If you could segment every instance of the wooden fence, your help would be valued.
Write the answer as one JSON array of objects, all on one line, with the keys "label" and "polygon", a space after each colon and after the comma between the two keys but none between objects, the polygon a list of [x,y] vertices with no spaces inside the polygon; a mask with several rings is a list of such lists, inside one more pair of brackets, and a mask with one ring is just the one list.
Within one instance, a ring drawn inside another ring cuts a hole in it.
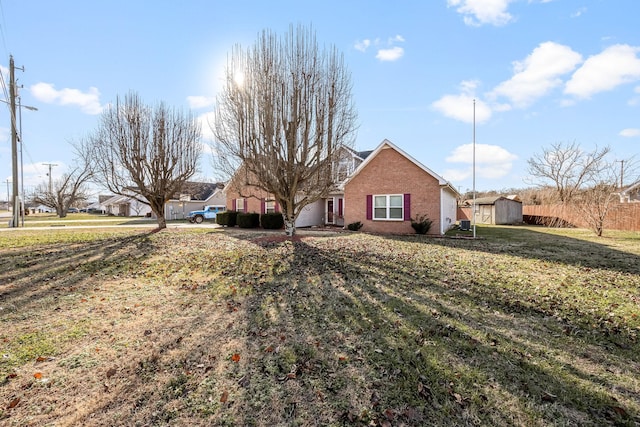
[{"label": "wooden fence", "polygon": [[[588,224],[581,213],[571,206],[557,205],[527,205],[523,207],[523,219],[526,223],[541,224],[548,224],[549,221],[560,220],[568,225],[583,228],[588,228]],[[640,231],[640,203],[627,203],[623,204],[616,204],[610,207],[604,222],[604,228],[617,230]]]},{"label": "wooden fence", "polygon": [[[558,205],[523,205],[523,222],[530,224],[540,224],[544,225],[555,224],[562,224],[582,228],[588,228],[589,226],[580,213],[570,206]],[[623,204],[615,204],[609,209],[604,226],[605,229],[634,231],[640,231],[640,203],[627,203]],[[458,220],[465,219],[471,219],[471,208],[466,207],[462,208],[458,208]]]}]

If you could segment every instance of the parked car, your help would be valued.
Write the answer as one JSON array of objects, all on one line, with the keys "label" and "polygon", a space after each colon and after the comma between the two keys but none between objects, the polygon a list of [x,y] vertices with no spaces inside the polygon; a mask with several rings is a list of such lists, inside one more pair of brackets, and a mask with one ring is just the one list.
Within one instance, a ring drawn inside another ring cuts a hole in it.
[{"label": "parked car", "polygon": [[204,210],[191,211],[187,216],[188,222],[200,224],[206,219],[215,221],[217,213],[220,210],[216,207],[212,206],[205,206]]},{"label": "parked car", "polygon": [[79,213],[79,209],[78,208],[70,207],[72,208],[68,208],[67,213]]}]

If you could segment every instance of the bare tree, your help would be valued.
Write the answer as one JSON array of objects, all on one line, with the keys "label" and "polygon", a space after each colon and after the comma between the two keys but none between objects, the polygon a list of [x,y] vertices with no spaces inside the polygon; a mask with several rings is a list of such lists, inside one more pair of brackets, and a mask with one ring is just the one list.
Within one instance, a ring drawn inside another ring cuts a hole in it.
[{"label": "bare tree", "polygon": [[93,150],[97,181],[113,193],[132,197],[149,206],[157,218],[159,230],[167,227],[163,209],[165,204],[197,170],[198,162],[202,149],[200,140],[201,130],[198,121],[189,113],[184,113],[169,108],[161,102],[154,108],[144,105],[137,94],[131,93],[122,100],[118,97],[115,103],[102,113],[100,126],[90,140]]},{"label": "bare tree", "polygon": [[576,142],[566,143],[553,143],[550,148],[543,148],[542,154],[536,154],[528,160],[530,176],[543,181],[536,184],[548,185],[549,184],[555,187],[559,201],[564,204],[572,200],[575,194],[588,183],[598,181],[597,177],[608,167],[605,157],[611,152],[610,147],[596,148],[592,151],[586,153]]},{"label": "bare tree", "polygon": [[216,140],[213,144],[214,166],[229,177],[235,174],[232,184],[238,192],[251,187],[258,188],[272,194],[282,208],[287,235],[295,234],[295,220],[305,206],[323,197],[334,184],[331,169],[341,146],[352,146],[355,134],[357,116],[352,100],[350,75],[345,66],[343,56],[334,48],[320,49],[313,31],[300,26],[294,29],[292,25],[283,39],[268,30],[263,31],[253,47],[245,50],[239,45],[235,46],[227,62],[224,89],[218,96],[213,128]]},{"label": "bare tree", "polygon": [[87,200],[90,192],[87,185],[94,175],[91,151],[91,147],[83,144],[74,144],[76,157],[73,165],[68,172],[64,173],[60,178],[52,182],[50,186],[44,183],[37,186],[32,193],[31,198],[32,203],[46,206],[55,210],[57,214],[60,218],[66,217],[69,208],[79,203]]}]

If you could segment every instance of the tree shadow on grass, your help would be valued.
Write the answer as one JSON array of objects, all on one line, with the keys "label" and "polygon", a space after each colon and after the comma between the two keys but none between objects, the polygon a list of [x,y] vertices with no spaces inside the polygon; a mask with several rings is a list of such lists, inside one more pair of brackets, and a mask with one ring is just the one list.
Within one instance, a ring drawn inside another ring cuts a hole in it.
[{"label": "tree shadow on grass", "polygon": [[27,248],[5,254],[0,262],[0,302],[8,301],[5,312],[18,312],[27,310],[29,306],[41,304],[55,304],[55,299],[70,293],[80,293],[92,287],[101,286],[90,278],[94,273],[111,269],[119,270],[124,264],[139,262],[147,257],[151,250],[149,239],[149,232],[124,237],[120,236],[94,240],[90,242],[80,242],[46,245],[37,251],[31,251]]},{"label": "tree shadow on grass", "polygon": [[413,235],[405,236],[385,236],[386,238],[403,241],[428,241],[433,244],[472,250],[493,254],[507,254],[521,258],[552,262],[586,268],[611,270],[632,274],[640,274],[640,243],[636,244],[636,253],[624,251],[614,247],[615,241],[606,237],[597,238],[598,241],[573,238],[567,235],[574,230],[563,231],[540,227],[540,232],[534,227],[505,226],[501,227],[478,227],[478,240],[449,238],[444,239]]},{"label": "tree shadow on grass", "polygon": [[[468,276],[460,275],[450,255],[438,245],[394,245],[379,237],[362,235],[283,239],[267,233],[213,233],[198,243],[221,249],[210,253],[223,261],[207,263],[193,247],[187,251],[198,263],[187,265],[191,273],[212,277],[200,286],[184,288],[173,278],[176,255],[169,249],[155,261],[167,264],[166,283],[156,289],[146,287],[142,307],[135,308],[131,300],[117,302],[126,306],[101,323],[106,332],[85,339],[89,348],[100,347],[100,365],[67,369],[70,384],[86,383],[87,390],[65,393],[62,403],[54,392],[64,387],[64,380],[48,389],[30,386],[19,411],[38,405],[56,407],[60,425],[389,425],[606,425],[611,424],[632,425],[638,412],[638,388],[632,377],[639,367],[633,349],[609,351],[601,345],[601,337],[565,332],[565,323],[543,312],[518,310],[482,294]],[[33,421],[52,422],[51,416],[42,411]],[[129,271],[124,280],[145,272],[143,267]],[[122,252],[131,255],[138,249],[132,241]],[[437,258],[438,262],[421,264],[424,260]],[[183,245],[188,239],[166,244]]]},{"label": "tree shadow on grass", "polygon": [[[618,384],[607,368],[628,372],[638,368],[637,348],[612,352],[600,346],[598,339],[563,334],[564,323],[540,312],[505,311],[505,306],[442,279],[449,272],[414,269],[409,254],[372,251],[368,245],[384,243],[383,239],[373,237],[357,248],[350,238],[306,239],[262,245],[276,255],[286,254],[273,279],[257,289],[247,323],[256,327],[258,332],[253,339],[274,352],[277,344],[281,346],[277,354],[268,353],[252,375],[271,375],[275,386],[278,379],[297,384],[289,390],[278,386],[277,401],[290,402],[272,413],[274,422],[285,420],[287,408],[295,407],[299,423],[321,418],[321,424],[340,421],[346,424],[390,421],[415,425],[431,423],[438,425],[544,425],[556,423],[595,425],[614,423],[632,423],[638,406],[628,404],[639,396],[631,385]],[[284,363],[272,361],[283,359],[282,353],[289,354]],[[248,390],[249,397],[260,390]],[[279,343],[276,338],[279,333],[284,339]]]}]

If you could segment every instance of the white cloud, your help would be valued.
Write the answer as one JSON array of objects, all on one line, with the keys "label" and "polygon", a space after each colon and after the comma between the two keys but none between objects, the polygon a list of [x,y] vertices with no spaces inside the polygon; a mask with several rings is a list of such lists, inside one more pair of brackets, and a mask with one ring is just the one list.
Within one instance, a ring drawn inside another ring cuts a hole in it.
[{"label": "white cloud", "polygon": [[492,110],[488,105],[474,96],[473,91],[478,83],[474,81],[466,81],[461,83],[461,89],[463,93],[456,95],[445,95],[431,104],[432,108],[439,112],[445,116],[453,119],[467,123],[473,123],[474,115],[473,101],[476,99],[475,110],[475,117],[476,123],[483,123],[489,120],[492,115]]},{"label": "white cloud", "polygon": [[466,25],[475,26],[479,26],[485,24],[489,24],[497,26],[505,25],[514,19],[507,11],[508,7],[514,0],[447,0],[448,7],[456,7],[456,11],[464,16],[464,21]]},{"label": "white cloud", "polygon": [[640,137],[640,129],[636,128],[627,128],[619,132],[619,135],[623,137]]},{"label": "white cloud", "polygon": [[[502,147],[496,145],[482,144],[476,144],[475,151],[476,175],[483,178],[492,179],[500,178],[505,176],[513,169],[513,163],[518,157]],[[450,163],[457,163],[470,164],[471,168],[457,168],[446,171],[444,175],[453,181],[466,179],[472,175],[473,165],[473,144],[465,144],[455,148],[451,154],[445,160]]]},{"label": "white cloud", "polygon": [[215,97],[195,96],[188,96],[187,99],[190,108],[195,109],[199,109],[206,108],[212,106],[215,102]]},{"label": "white cloud", "polygon": [[582,56],[567,46],[562,45],[552,42],[545,42],[536,47],[529,56],[522,61],[517,61],[513,63],[514,74],[512,78],[499,84],[491,93],[491,97],[503,96],[509,99],[515,107],[522,108],[526,107],[547,94],[554,88],[563,84],[561,76],[574,70],[582,60]]},{"label": "white cloud", "polygon": [[587,9],[586,7],[581,7],[570,15],[572,18],[576,18],[582,16],[585,12],[586,14]]},{"label": "white cloud", "polygon": [[382,49],[378,50],[377,56],[375,57],[381,61],[395,61],[401,58],[404,54],[404,48],[395,46],[389,49]]},{"label": "white cloud", "polygon": [[575,96],[579,98],[588,98],[597,93],[605,91],[611,90],[623,84],[640,80],[640,59],[637,55],[640,51],[640,47],[636,47],[627,45],[615,45],[609,47],[599,54],[589,57],[579,69],[574,73],[572,77],[567,83],[564,91],[566,94]]},{"label": "white cloud", "polygon": [[354,44],[355,49],[356,49],[364,53],[371,44],[371,40],[369,39],[365,39],[361,41],[356,41],[355,46]]},{"label": "white cloud", "polygon": [[91,87],[86,93],[76,89],[65,88],[57,91],[52,84],[46,83],[38,83],[30,87],[31,94],[37,99],[42,102],[61,105],[72,105],[79,106],[84,113],[94,115],[102,113],[102,107],[99,100],[100,94],[97,88]]},{"label": "white cloud", "polygon": [[388,38],[386,43],[382,42],[378,37],[374,40],[368,39],[359,40],[354,44],[354,48],[362,52],[366,52],[369,47],[373,46],[377,47],[376,58],[381,61],[395,61],[401,58],[404,54],[404,48],[397,46],[397,44],[405,42],[405,38],[400,34]]}]

